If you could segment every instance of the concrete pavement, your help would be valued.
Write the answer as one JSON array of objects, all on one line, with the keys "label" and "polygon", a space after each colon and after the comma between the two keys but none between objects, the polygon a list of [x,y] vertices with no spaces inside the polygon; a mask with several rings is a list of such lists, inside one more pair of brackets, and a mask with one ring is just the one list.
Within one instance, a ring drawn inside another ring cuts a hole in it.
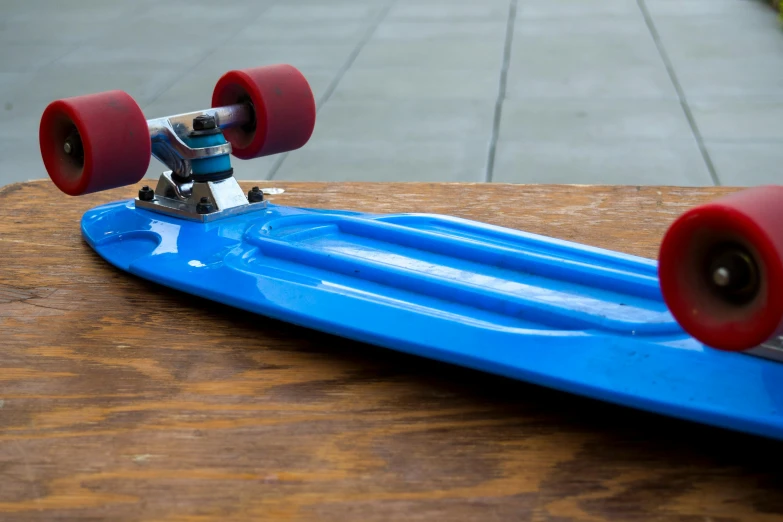
[{"label": "concrete pavement", "polygon": [[[596,184],[749,185],[783,181],[783,34],[776,15],[764,0],[349,0],[113,1],[0,0],[0,184],[46,177],[38,147],[38,121],[46,104],[57,98],[117,88],[132,94],[149,118],[207,107],[217,78],[227,70],[285,61],[299,67],[309,80],[319,102],[314,137],[302,150],[253,161],[232,161],[240,179],[408,181],[447,181]],[[153,159],[148,175],[156,176],[164,167]]]}]

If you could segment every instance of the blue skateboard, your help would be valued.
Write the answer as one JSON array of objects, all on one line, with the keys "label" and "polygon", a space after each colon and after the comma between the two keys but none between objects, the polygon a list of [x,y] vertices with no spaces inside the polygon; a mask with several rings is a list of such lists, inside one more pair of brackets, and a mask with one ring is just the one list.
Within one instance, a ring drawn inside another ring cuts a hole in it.
[{"label": "blue skateboard", "polygon": [[622,405],[761,436],[783,438],[783,186],[748,189],[684,213],[666,232],[657,261],[448,216],[424,214],[379,214],[281,206],[267,201],[262,190],[243,191],[232,175],[230,156],[247,159],[298,149],[309,141],[315,121],[315,104],[307,81],[293,66],[276,65],[226,73],[216,84],[210,109],[146,121],[134,99],[119,90],[55,101],[44,110],[40,130],[41,154],[52,181],[65,193],[76,196],[140,182],[153,156],[168,167],[154,188],[143,187],[136,198],[99,206],[84,213],[80,228],[87,243],[106,261],[123,270],[162,285],[262,315],[357,340]]}]

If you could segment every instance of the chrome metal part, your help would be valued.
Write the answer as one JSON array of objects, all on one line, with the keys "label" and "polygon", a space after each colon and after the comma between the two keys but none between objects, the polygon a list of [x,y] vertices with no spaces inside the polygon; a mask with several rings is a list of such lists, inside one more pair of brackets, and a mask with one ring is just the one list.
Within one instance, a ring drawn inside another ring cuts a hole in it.
[{"label": "chrome metal part", "polygon": [[[172,171],[162,173],[155,190],[155,197],[152,201],[135,200],[135,206],[139,208],[176,216],[180,218],[196,221],[209,222],[230,216],[266,209],[266,202],[249,203],[245,193],[233,177],[213,182],[197,182],[177,183],[172,176]],[[202,214],[197,211],[197,206],[203,197],[207,197],[215,210],[206,214]]]},{"label": "chrome metal part", "polygon": [[713,272],[713,281],[716,285],[720,287],[724,287],[728,285],[731,281],[731,274],[729,270],[725,267],[720,267]]},{"label": "chrome metal part", "polygon": [[191,198],[192,190],[194,184],[192,181],[181,183],[174,180],[170,171],[162,173],[155,191],[156,196],[165,197],[171,199],[176,199],[182,201],[186,201]]},{"label": "chrome metal part", "polygon": [[194,182],[191,177],[191,161],[198,159],[232,153],[230,143],[193,149],[184,140],[194,129],[194,120],[199,117],[208,116],[213,118],[220,130],[253,123],[254,114],[252,107],[245,103],[163,117],[147,121],[152,147],[152,155],[171,169],[161,174],[153,198],[135,199],[135,205],[140,208],[176,216],[184,219],[205,222],[266,208],[266,201],[251,203],[237,182],[233,177],[217,181]]},{"label": "chrome metal part", "polygon": [[746,351],[747,354],[781,362],[783,362],[783,336],[781,336],[750,350]]},{"label": "chrome metal part", "polygon": [[181,177],[188,177],[190,170],[190,160],[224,154],[230,154],[232,150],[230,144],[199,148],[191,148],[181,139],[193,130],[193,121],[196,117],[206,115],[214,117],[218,126],[222,129],[244,125],[251,122],[253,118],[253,112],[250,106],[245,104],[237,104],[229,106],[209,109],[149,120],[147,122],[152,145],[152,155]]},{"label": "chrome metal part", "polygon": [[174,125],[184,127],[188,133],[193,130],[192,125],[193,120],[199,116],[206,115],[214,117],[218,126],[223,129],[239,126],[251,123],[253,116],[253,111],[250,105],[246,104],[237,104],[233,105],[180,114],[167,117]]}]

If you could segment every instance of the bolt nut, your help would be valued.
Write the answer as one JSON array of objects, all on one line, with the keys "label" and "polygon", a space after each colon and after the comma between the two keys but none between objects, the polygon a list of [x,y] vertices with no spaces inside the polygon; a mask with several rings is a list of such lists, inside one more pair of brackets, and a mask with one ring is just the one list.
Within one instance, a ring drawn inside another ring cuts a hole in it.
[{"label": "bolt nut", "polygon": [[193,119],[192,125],[194,130],[199,131],[215,129],[217,125],[214,117],[209,115],[200,115]]},{"label": "bolt nut", "polygon": [[264,195],[262,191],[256,186],[251,189],[248,193],[248,202],[253,203],[262,202],[264,199]]},{"label": "bolt nut", "polygon": [[74,129],[67,137],[63,145],[63,150],[67,156],[68,156],[79,163],[83,163],[84,152],[81,138],[78,132]]},{"label": "bolt nut", "polygon": [[155,197],[154,191],[148,186],[143,186],[139,191],[138,198],[143,201],[152,201]]},{"label": "bolt nut", "polygon": [[206,214],[210,213],[214,211],[214,207],[209,197],[202,197],[199,202],[196,206],[196,211],[200,214]]}]

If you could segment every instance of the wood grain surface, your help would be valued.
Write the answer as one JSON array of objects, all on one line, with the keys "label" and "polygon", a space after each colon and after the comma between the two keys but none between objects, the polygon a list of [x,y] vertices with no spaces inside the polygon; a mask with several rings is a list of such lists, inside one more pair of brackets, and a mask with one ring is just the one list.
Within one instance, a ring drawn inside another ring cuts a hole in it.
[{"label": "wood grain surface", "polygon": [[[79,228],[80,215],[93,205],[135,195],[136,186],[80,198],[64,196],[47,180],[0,188],[0,520],[149,520],[172,521],[247,520],[627,521],[725,522],[742,520],[779,521],[783,518],[783,452],[779,443],[638,412],[309,331],[156,286],[110,267],[83,242]],[[541,186],[481,184],[262,183],[286,190],[270,199],[278,204],[384,212],[432,212],[450,214],[654,258],[662,233],[683,210],[736,188]]]}]

